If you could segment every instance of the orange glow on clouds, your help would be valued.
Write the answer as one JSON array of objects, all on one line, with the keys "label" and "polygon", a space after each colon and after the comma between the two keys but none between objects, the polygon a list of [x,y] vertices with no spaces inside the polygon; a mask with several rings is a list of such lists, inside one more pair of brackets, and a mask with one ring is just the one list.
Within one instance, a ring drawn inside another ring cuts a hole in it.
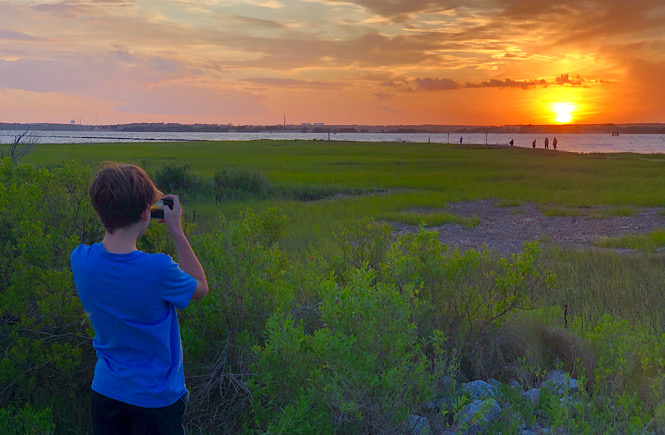
[{"label": "orange glow on clouds", "polygon": [[274,125],[283,123],[323,122],[327,124],[429,124],[470,125],[665,122],[665,34],[661,0],[643,0],[626,7],[625,0],[561,0],[555,9],[551,0],[531,0],[526,11],[521,2],[497,1],[488,9],[486,0],[466,0],[462,6],[437,6],[437,1],[311,0],[116,0],[112,1],[0,0],[0,122],[68,122],[72,119],[101,123],[164,122]]}]

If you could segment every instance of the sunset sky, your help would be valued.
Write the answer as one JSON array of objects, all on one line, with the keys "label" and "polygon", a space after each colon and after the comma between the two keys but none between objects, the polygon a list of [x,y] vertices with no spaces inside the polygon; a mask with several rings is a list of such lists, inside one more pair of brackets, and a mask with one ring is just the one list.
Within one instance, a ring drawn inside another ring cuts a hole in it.
[{"label": "sunset sky", "polygon": [[137,122],[268,124],[315,122],[330,124],[512,124],[665,122],[665,2],[659,0],[143,0],[0,0],[0,122],[69,122],[72,118],[85,124],[111,124]]}]

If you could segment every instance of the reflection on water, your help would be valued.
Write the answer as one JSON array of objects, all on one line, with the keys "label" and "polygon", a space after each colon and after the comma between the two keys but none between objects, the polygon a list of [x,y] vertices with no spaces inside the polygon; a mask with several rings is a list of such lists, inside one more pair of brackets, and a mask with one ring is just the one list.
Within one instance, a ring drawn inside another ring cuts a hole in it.
[{"label": "reflection on water", "polygon": [[[46,144],[81,143],[155,142],[188,141],[243,141],[264,139],[283,140],[328,140],[328,133],[273,133],[269,132],[245,133],[134,132],[60,131],[33,131],[30,139]],[[543,150],[545,138],[549,138],[550,146],[554,136],[543,134],[495,134],[450,132],[436,134],[422,133],[414,134],[392,133],[344,133],[330,134],[330,141],[391,142],[418,143],[450,143],[459,144],[462,137],[463,144],[507,145],[512,138],[516,147],[531,148],[535,138],[538,148]],[[645,153],[665,153],[665,135],[628,134],[619,136],[608,134],[561,134],[556,136],[558,141],[557,150],[562,151],[585,153],[611,153],[622,152]],[[11,144],[14,137],[24,131],[0,131],[0,144]]]}]

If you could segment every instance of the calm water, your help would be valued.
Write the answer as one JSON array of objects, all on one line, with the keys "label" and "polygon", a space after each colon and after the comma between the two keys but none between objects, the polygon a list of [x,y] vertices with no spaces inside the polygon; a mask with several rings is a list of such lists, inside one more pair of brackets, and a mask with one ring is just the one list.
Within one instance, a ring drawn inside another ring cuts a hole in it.
[{"label": "calm water", "polygon": [[[144,142],[149,141],[243,141],[263,139],[284,140],[328,140],[328,133],[272,133],[268,132],[250,133],[167,133],[145,132],[138,133],[122,132],[95,132],[35,131],[32,135],[37,142],[47,144],[74,143]],[[513,139],[516,146],[530,148],[533,140],[537,139],[537,148],[543,148],[546,136],[550,139],[550,149],[553,136],[544,134],[463,134],[462,133],[438,134],[421,133],[415,134],[385,133],[344,133],[330,134],[330,140],[335,141],[389,142],[421,143],[425,142],[440,143],[458,143],[462,136],[464,144],[477,144],[504,145]],[[622,135],[614,138],[611,134],[559,134],[557,150],[584,153],[611,153],[622,152],[645,153],[665,153],[665,135]],[[0,144],[12,143],[15,136],[23,131],[0,131]]]}]

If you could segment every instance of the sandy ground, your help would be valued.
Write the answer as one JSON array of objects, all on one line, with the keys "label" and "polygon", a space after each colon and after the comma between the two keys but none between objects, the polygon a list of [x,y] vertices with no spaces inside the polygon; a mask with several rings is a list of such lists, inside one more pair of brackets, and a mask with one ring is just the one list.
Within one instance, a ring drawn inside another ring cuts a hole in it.
[{"label": "sandy ground", "polygon": [[[509,207],[499,206],[499,200],[482,200],[451,203],[448,212],[465,217],[477,216],[481,221],[476,227],[470,228],[455,224],[450,224],[430,228],[439,232],[439,240],[451,247],[457,246],[463,251],[471,249],[481,250],[484,244],[491,251],[496,251],[504,254],[521,252],[525,241],[540,240],[543,248],[553,245],[570,248],[581,248],[594,249],[593,241],[599,237],[613,237],[629,234],[645,233],[665,226],[665,216],[661,207],[634,208],[638,212],[631,216],[608,216],[611,206],[589,206],[581,209],[582,216],[544,216],[540,206],[532,203]],[[397,234],[418,230],[412,226],[392,223]]]}]

